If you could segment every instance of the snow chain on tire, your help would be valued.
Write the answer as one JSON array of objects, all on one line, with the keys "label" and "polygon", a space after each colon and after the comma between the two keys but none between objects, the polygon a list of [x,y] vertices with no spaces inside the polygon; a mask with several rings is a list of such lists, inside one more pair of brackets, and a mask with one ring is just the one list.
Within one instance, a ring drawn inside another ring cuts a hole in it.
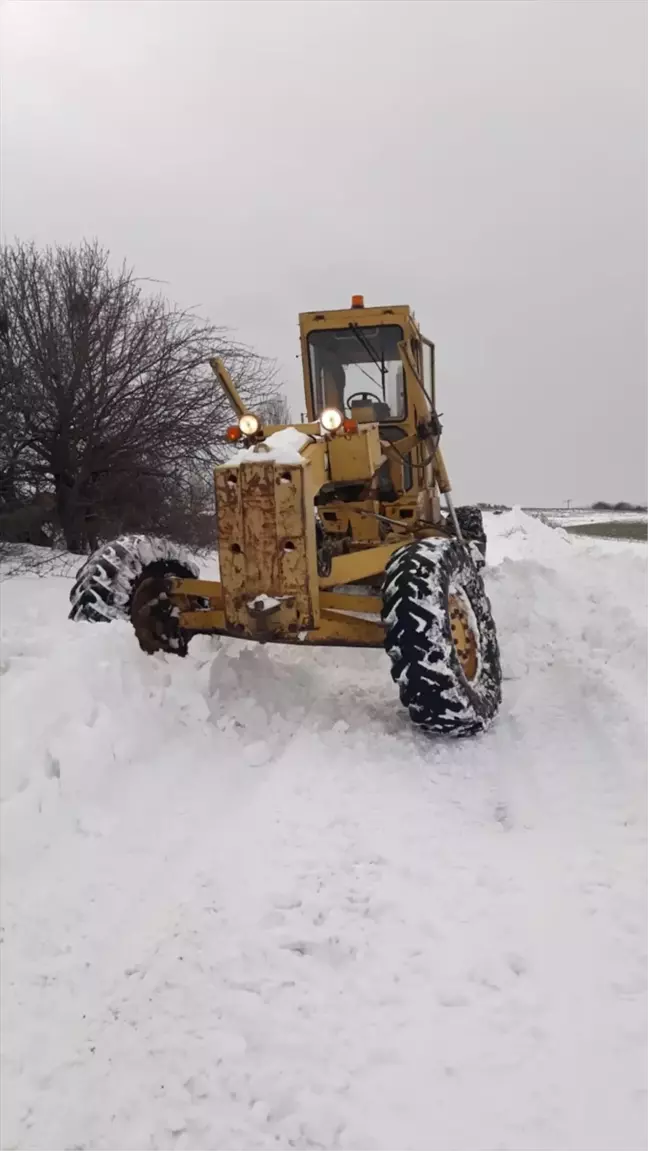
[{"label": "snow chain on tire", "polygon": [[[496,715],[501,699],[501,668],[496,630],[482,578],[465,547],[455,540],[428,539],[409,544],[395,552],[390,559],[385,571],[382,618],[385,625],[385,648],[392,662],[391,674],[399,688],[401,701],[407,708],[414,723],[427,731],[456,736],[474,735],[486,729]],[[460,634],[467,637],[463,642],[457,639],[457,624]]]},{"label": "snow chain on tire", "polygon": [[185,549],[171,541],[142,535],[121,537],[98,548],[77,571],[75,583],[70,593],[71,608],[69,619],[91,622],[106,622],[117,619],[128,619],[134,593],[143,579],[168,575],[189,578],[198,578],[199,569]]}]

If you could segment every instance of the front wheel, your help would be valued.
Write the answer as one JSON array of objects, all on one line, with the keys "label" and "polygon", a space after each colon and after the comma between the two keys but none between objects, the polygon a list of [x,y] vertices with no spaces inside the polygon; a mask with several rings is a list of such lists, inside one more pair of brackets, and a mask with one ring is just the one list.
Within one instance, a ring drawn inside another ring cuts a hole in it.
[{"label": "front wheel", "polygon": [[482,578],[465,546],[454,540],[428,539],[406,545],[391,556],[385,572],[382,618],[385,625],[385,648],[392,662],[391,673],[399,688],[400,697],[414,723],[427,731],[456,736],[474,735],[485,730],[496,716],[501,700],[501,668],[496,630]]},{"label": "front wheel", "polygon": [[141,535],[125,535],[111,542],[104,544],[91,555],[77,572],[76,579],[70,594],[71,608],[69,618],[77,621],[100,622],[129,618],[134,595],[143,580],[171,575],[183,578],[197,578],[199,569],[185,549],[169,540]]}]

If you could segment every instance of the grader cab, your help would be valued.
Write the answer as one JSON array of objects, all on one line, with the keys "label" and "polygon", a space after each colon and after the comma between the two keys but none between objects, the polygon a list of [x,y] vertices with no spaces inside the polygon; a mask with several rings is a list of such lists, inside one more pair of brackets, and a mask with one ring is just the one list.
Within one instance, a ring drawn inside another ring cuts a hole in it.
[{"label": "grader cab", "polygon": [[[450,482],[440,447],[441,427],[435,404],[434,349],[407,306],[365,308],[361,297],[353,297],[351,309],[303,313],[299,318],[307,421],[284,427],[264,426],[260,415],[246,410],[222,361],[211,363],[237,419],[227,433],[232,455],[214,470],[220,581],[201,580],[191,559],[166,541],[120,540],[99,550],[80,571],[72,594],[72,618],[104,618],[117,608],[130,617],[143,650],[185,654],[193,634],[215,634],[262,642],[386,647],[403,702],[415,723],[424,729],[451,734],[475,734],[489,725],[500,703],[501,676],[496,634],[481,575],[486,543],[479,509],[453,507]],[[97,600],[97,571],[102,572],[102,603]],[[127,559],[130,579],[122,574]]]}]

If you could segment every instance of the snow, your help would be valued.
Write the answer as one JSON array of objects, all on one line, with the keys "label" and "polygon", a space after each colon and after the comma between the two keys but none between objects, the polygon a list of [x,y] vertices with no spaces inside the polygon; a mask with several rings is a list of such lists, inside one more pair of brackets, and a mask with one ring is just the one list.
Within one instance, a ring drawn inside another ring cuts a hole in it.
[{"label": "snow", "polygon": [[298,464],[303,465],[304,459],[300,452],[306,444],[312,441],[313,437],[299,431],[293,427],[288,427],[272,434],[263,441],[250,447],[237,450],[234,455],[225,462],[227,467],[236,467],[245,462],[254,462],[258,463],[275,462],[281,464],[291,465]]},{"label": "snow", "polygon": [[464,742],[428,739],[409,725],[381,651],[275,648],[198,638],[185,660],[141,654],[127,623],[78,625],[66,620],[69,577],[12,577],[2,585],[1,743],[2,987],[2,1148],[393,1149],[404,1151],[638,1151],[646,1147],[646,546],[570,538],[517,511],[488,519],[491,564],[484,573],[499,629],[505,680],[501,715],[487,736]]},{"label": "snow", "polygon": [[617,523],[643,521],[647,520],[648,516],[645,510],[633,511],[609,511],[599,510],[587,512],[570,510],[554,510],[545,513],[550,523],[559,525],[566,523],[571,526],[613,522]]},{"label": "snow", "polygon": [[488,516],[485,516],[488,539],[488,560],[490,564],[497,563],[507,557],[513,559],[533,559],[545,562],[557,561],[566,554],[566,549],[572,546],[572,537],[563,529],[559,527],[551,529],[540,519],[526,514],[518,507],[496,517],[491,517],[493,527],[488,523]]},{"label": "snow", "polygon": [[273,597],[263,594],[254,596],[248,603],[248,607],[259,610],[268,611],[272,609],[280,607],[283,600],[293,598],[289,596]]}]

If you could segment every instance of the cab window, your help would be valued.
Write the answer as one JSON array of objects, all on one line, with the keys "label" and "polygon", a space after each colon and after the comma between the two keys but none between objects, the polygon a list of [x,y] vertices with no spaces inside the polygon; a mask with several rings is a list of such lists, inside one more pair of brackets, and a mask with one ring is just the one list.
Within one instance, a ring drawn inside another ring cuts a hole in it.
[{"label": "cab window", "polygon": [[360,422],[381,422],[385,420],[402,420],[405,416],[405,392],[403,367],[398,348],[399,341],[403,339],[402,328],[397,325],[384,325],[369,327],[353,324],[344,329],[322,330],[310,333],[308,340],[312,395],[316,415],[327,407],[334,407]]}]

